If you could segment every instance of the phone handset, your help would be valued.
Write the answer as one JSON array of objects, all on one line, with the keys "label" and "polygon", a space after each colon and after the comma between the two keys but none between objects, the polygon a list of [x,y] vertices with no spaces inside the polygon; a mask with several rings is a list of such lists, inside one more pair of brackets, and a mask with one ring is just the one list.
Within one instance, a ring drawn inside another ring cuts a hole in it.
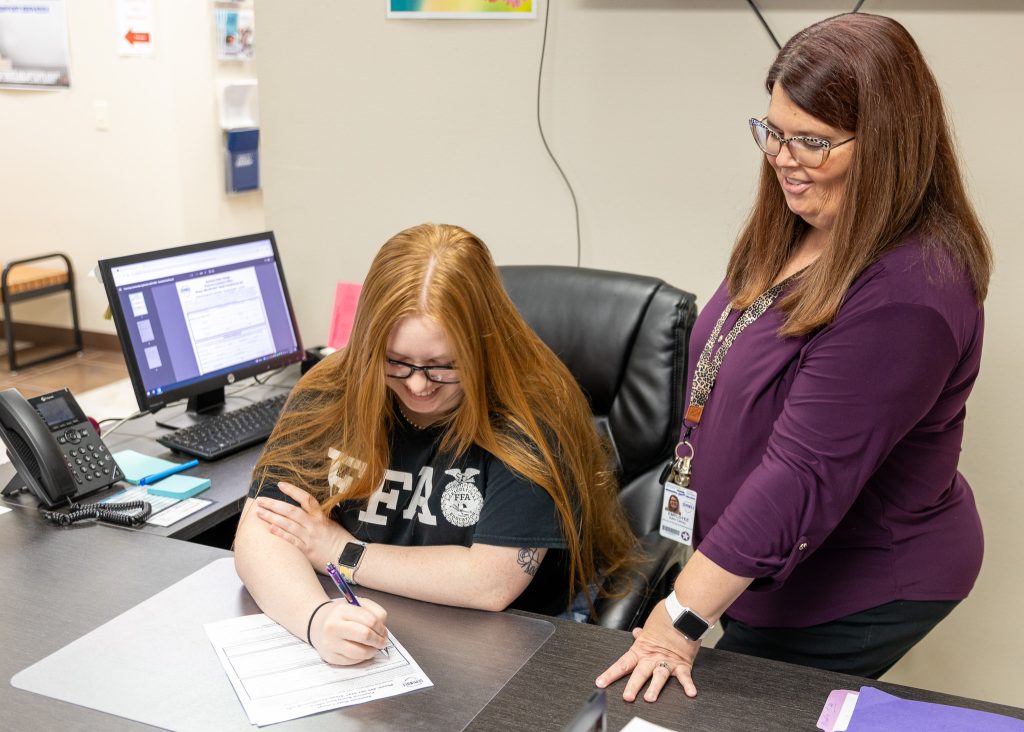
[{"label": "phone handset", "polygon": [[[141,523],[151,512],[150,503],[139,501],[124,504],[92,506],[77,506],[73,499],[95,492],[124,478],[123,474],[69,390],[63,389],[26,400],[16,389],[0,390],[0,438],[7,447],[7,453],[18,473],[3,491],[6,496],[27,488],[36,496],[46,517],[55,522],[65,524],[91,516],[126,525]],[[118,510],[145,510],[145,516],[139,517],[123,513],[113,516]],[[65,506],[71,509],[66,515],[45,510]]]}]

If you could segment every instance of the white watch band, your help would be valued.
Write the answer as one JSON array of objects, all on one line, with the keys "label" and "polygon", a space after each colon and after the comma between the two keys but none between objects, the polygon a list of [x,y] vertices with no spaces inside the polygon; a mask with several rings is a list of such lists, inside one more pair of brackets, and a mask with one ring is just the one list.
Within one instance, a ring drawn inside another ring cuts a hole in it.
[{"label": "white watch band", "polygon": [[665,598],[665,606],[672,622],[674,623],[687,608],[683,607],[677,598],[675,591],[674,590]]},{"label": "white watch band", "polygon": [[[702,617],[690,608],[683,606],[679,601],[674,590],[665,598],[665,606],[673,625],[684,612],[689,611],[700,617]],[[701,637],[703,638],[708,632],[716,626],[708,622],[708,628]]]}]

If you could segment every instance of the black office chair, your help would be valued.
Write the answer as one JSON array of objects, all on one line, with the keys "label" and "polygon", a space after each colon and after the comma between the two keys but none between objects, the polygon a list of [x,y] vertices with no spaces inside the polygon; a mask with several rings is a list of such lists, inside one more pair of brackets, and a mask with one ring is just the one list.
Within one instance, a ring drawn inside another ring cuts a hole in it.
[{"label": "black office chair", "polygon": [[628,630],[642,623],[654,604],[668,593],[683,563],[683,546],[658,535],[663,491],[658,478],[674,451],[684,410],[688,339],[697,312],[694,296],[655,278],[617,272],[557,266],[505,266],[499,268],[508,293],[526,321],[571,370],[590,402],[597,427],[612,444],[620,481],[620,501],[648,557],[627,596],[598,600],[595,622],[603,626]]}]

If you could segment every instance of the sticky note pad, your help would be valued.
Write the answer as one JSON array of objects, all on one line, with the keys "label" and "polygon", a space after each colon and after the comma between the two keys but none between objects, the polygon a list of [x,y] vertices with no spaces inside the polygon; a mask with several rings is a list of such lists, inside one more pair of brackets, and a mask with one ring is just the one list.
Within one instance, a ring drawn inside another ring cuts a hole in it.
[{"label": "sticky note pad", "polygon": [[211,479],[180,475],[170,476],[146,487],[149,494],[159,496],[182,499],[193,496],[209,488],[211,484]]},{"label": "sticky note pad", "polygon": [[[140,453],[133,450],[122,450],[112,454],[112,456],[125,475],[125,481],[135,485],[144,478],[162,471],[176,467],[178,463]],[[211,484],[210,479],[180,474],[176,474],[147,486],[147,491],[150,495],[182,499],[193,496],[209,488]]]},{"label": "sticky note pad", "polygon": [[145,477],[175,467],[177,463],[140,453],[133,450],[121,450],[111,455],[124,474],[127,482],[137,485]]}]

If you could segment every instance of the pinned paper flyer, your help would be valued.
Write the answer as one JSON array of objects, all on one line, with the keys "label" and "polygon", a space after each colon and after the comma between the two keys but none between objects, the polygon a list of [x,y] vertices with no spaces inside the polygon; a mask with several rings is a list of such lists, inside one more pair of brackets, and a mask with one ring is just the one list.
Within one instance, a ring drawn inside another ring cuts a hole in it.
[{"label": "pinned paper flyer", "polygon": [[328,346],[334,349],[342,348],[348,343],[354,321],[362,286],[363,284],[339,282],[337,284],[328,340]]}]

